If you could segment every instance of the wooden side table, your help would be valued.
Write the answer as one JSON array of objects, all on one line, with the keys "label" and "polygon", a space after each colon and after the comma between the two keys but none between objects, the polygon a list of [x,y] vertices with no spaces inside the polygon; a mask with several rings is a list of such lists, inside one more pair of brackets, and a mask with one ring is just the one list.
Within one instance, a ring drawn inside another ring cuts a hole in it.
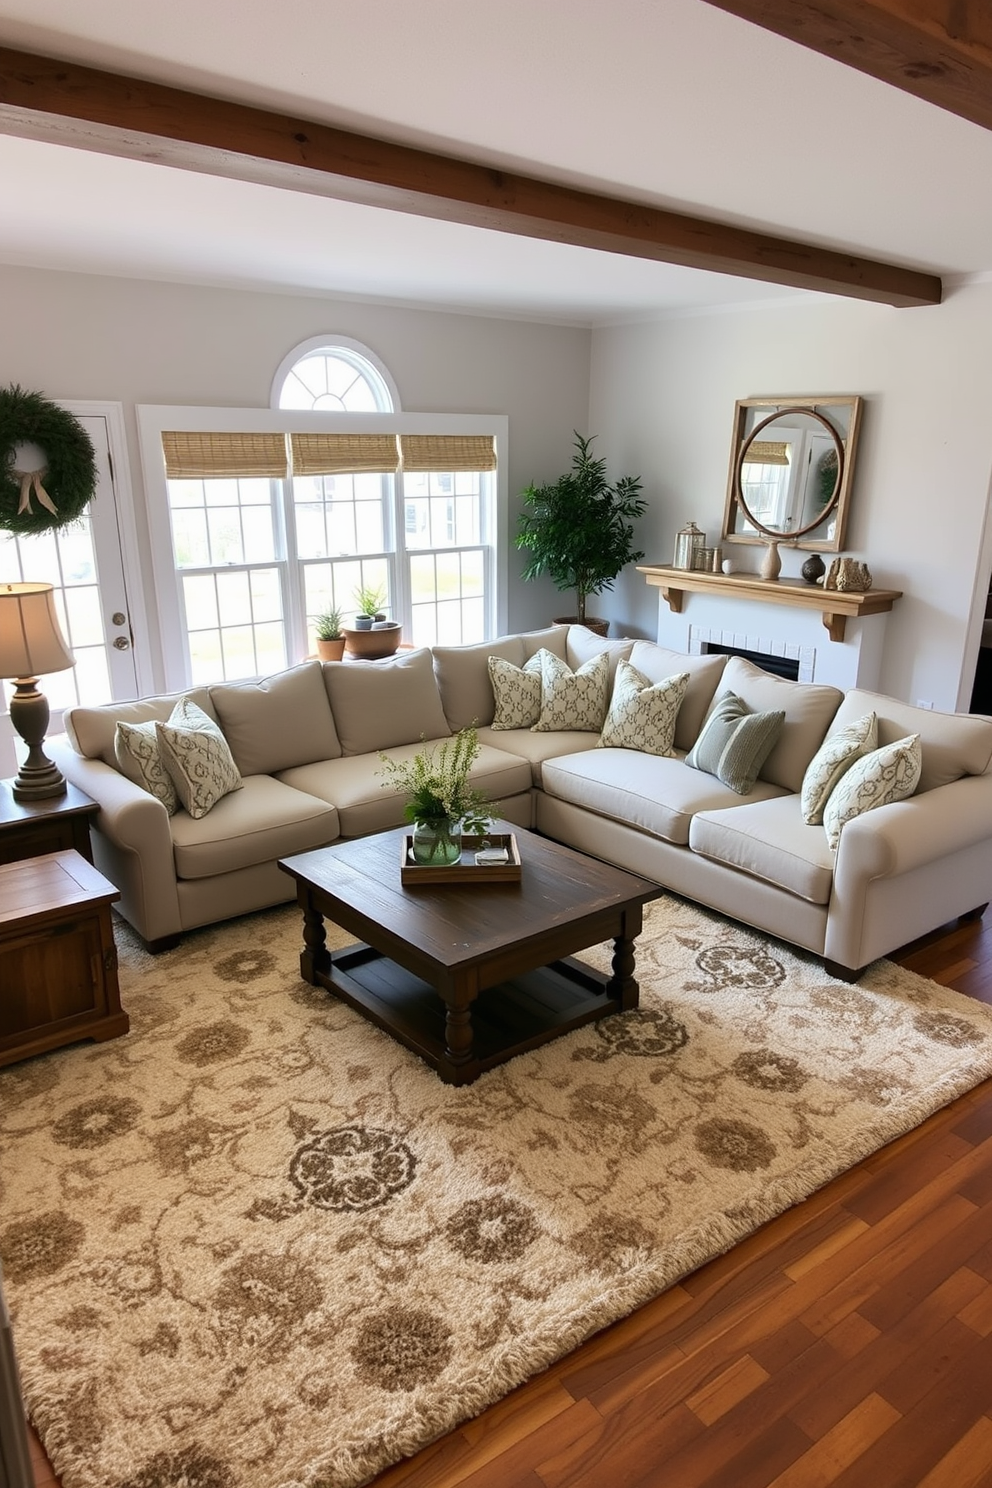
[{"label": "wooden side table", "polygon": [[120,1003],[116,948],[112,932],[110,906],[120,892],[74,849],[0,865],[0,1066],[85,1038],[102,1041],[128,1032],[129,1020]]},{"label": "wooden side table", "polygon": [[90,825],[99,811],[98,804],[70,783],[64,796],[34,801],[16,801],[12,793],[12,781],[3,779],[0,783],[0,864],[72,848],[91,863]]}]

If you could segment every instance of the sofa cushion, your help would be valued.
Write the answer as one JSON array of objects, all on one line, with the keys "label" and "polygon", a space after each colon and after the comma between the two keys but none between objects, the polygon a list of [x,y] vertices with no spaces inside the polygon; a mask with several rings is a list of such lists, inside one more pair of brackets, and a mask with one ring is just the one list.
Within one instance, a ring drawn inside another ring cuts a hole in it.
[{"label": "sofa cushion", "polygon": [[489,656],[488,668],[494,705],[490,723],[494,731],[513,730],[532,727],[538,720],[541,714],[543,654],[540,650],[520,667],[498,656]]},{"label": "sofa cushion", "polygon": [[433,664],[443,708],[448,725],[453,733],[465,727],[490,725],[494,715],[494,699],[488,664],[491,655],[519,667],[525,662],[524,643],[518,635],[473,645],[459,646],[436,646],[432,648]]},{"label": "sofa cushion", "polygon": [[193,819],[203,818],[225,795],[242,789],[243,782],[220,726],[195,704],[185,698],[178,704],[167,722],[154,724],[162,760],[172,780],[181,803]]},{"label": "sofa cushion", "polygon": [[[675,844],[688,845],[691,820],[696,812],[721,808],[743,800],[713,776],[686,768],[683,759],[634,753],[624,750],[600,749],[545,761],[541,779],[546,793]],[[746,800],[762,800],[784,794],[781,788],[759,780]]]},{"label": "sofa cushion", "polygon": [[833,790],[843,775],[858,758],[875,750],[878,746],[877,717],[872,712],[846,726],[829,734],[806,769],[801,792],[801,807],[803,819],[809,825],[822,825],[824,808]]},{"label": "sofa cushion", "polygon": [[829,846],[836,850],[845,824],[868,811],[883,805],[906,799],[914,793],[919,782],[922,765],[922,751],[919,734],[914,734],[879,748],[856,761],[842,777],[824,807],[823,824]]},{"label": "sofa cushion", "polygon": [[[377,755],[361,757],[351,756],[295,768],[280,775],[279,779],[286,785],[333,803],[337,808],[341,834],[349,838],[401,825],[406,796],[395,790],[382,773],[382,764]],[[496,803],[530,791],[531,768],[526,761],[496,748],[483,746],[470,774],[470,783]],[[386,750],[388,758],[399,761],[411,759],[425,746],[418,742]]]},{"label": "sofa cushion", "polygon": [[331,662],[323,664],[324,681],[344,755],[366,754],[404,744],[447,737],[451,732],[444,714],[430,650],[419,649],[379,662]]},{"label": "sofa cushion", "polygon": [[157,720],[131,725],[119,720],[116,725],[114,747],[116,763],[122,774],[163,803],[170,817],[178,810],[179,800],[175,787],[163,760],[156,732]]},{"label": "sofa cushion", "polygon": [[216,714],[207,688],[194,688],[183,691],[127,702],[116,702],[96,707],[76,707],[66,710],[63,716],[63,726],[73,750],[84,757],[101,759],[112,768],[119,769],[115,753],[116,725],[119,720],[129,724],[139,724],[156,720],[163,722],[168,720],[177,703],[187,697],[216,722]]},{"label": "sofa cushion", "polygon": [[578,624],[573,624],[568,627],[565,659],[573,671],[577,671],[588,662],[601,654],[607,657],[609,672],[609,685],[613,684],[619,660],[630,658],[634,642],[630,638],[611,639],[600,636],[586,627]]},{"label": "sofa cushion", "polygon": [[652,682],[627,661],[621,658],[618,663],[612,695],[599,743],[603,747],[625,748],[662,756],[671,755],[677,717],[689,679],[689,673],[683,672],[656,683]]},{"label": "sofa cushion", "polygon": [[730,656],[721,679],[721,688],[731,690],[744,701],[753,712],[782,710],[785,716],[780,738],[761,768],[761,777],[795,792],[800,791],[807,766],[821,744],[843,698],[842,691],[830,686],[796,682],[773,676],[741,657]]},{"label": "sofa cushion", "polygon": [[755,712],[735,694],[729,691],[722,694],[710,711],[697,740],[685,759],[686,765],[715,776],[738,795],[748,795],[756,780],[762,765],[778,739],[785,717],[783,711]]},{"label": "sofa cushion", "polygon": [[833,857],[821,828],[804,823],[798,797],[792,793],[775,798],[722,810],[705,811],[694,815],[689,832],[689,846],[695,853],[793,893],[815,905],[829,903],[833,877]]},{"label": "sofa cushion", "polygon": [[533,727],[538,732],[572,730],[600,732],[606,712],[609,692],[609,656],[601,652],[573,672],[570,667],[547,650],[541,653],[542,665],[542,698],[540,715]]},{"label": "sofa cushion", "polygon": [[639,671],[654,683],[678,673],[688,672],[689,678],[685,696],[676,721],[675,747],[685,751],[690,749],[698,736],[706,713],[713,699],[727,662],[725,655],[687,655],[649,641],[638,640],[633,645],[629,660]]},{"label": "sofa cushion", "polygon": [[921,735],[922,765],[918,791],[923,792],[969,775],[983,774],[992,760],[992,722],[981,717],[922,709],[886,696],[856,688],[847,694],[831,726],[831,731],[841,728],[869,710],[877,714],[879,746],[889,744],[914,733]]},{"label": "sofa cushion", "polygon": [[533,631],[520,633],[518,637],[523,646],[525,661],[542,649],[547,649],[561,660],[567,660],[567,643],[570,627],[566,624],[560,624]]},{"label": "sofa cushion", "polygon": [[210,692],[216,713],[241,775],[271,774],[294,765],[340,756],[341,751],[319,661],[313,660],[255,682],[211,686]]},{"label": "sofa cushion", "polygon": [[246,868],[327,844],[339,836],[338,812],[324,800],[306,795],[265,774],[244,778],[243,788],[219,801],[209,814],[197,820],[182,813],[173,818],[172,827],[176,873],[181,879],[197,879]]},{"label": "sofa cushion", "polygon": [[599,736],[592,732],[575,730],[549,733],[535,732],[532,727],[516,730],[500,731],[489,729],[478,730],[479,741],[526,760],[532,773],[533,785],[541,787],[544,762],[549,759],[591,750],[599,744]]}]

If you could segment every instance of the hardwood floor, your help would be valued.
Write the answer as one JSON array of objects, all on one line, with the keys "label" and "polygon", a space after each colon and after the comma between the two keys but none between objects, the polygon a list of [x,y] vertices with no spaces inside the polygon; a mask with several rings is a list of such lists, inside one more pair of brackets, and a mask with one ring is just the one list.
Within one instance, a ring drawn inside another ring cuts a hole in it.
[{"label": "hardwood floor", "polygon": [[[374,1488],[848,1488],[989,1488],[992,1483],[992,1087],[989,1080],[630,1316],[615,1324],[477,1418],[376,1478]],[[980,922],[956,925],[903,949],[893,960],[992,1005],[992,909]],[[34,1438],[36,1486],[59,1483]]]}]

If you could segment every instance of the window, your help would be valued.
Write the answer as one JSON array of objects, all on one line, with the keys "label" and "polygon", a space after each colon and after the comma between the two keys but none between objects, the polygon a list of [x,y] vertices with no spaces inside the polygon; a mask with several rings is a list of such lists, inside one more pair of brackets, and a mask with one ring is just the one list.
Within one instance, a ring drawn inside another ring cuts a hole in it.
[{"label": "window", "polygon": [[505,573],[498,554],[505,548],[505,416],[403,414],[392,407],[397,398],[385,371],[355,348],[309,344],[285,363],[272,396],[281,406],[268,412],[150,408],[139,409],[159,584],[173,610],[175,627],[166,622],[167,682],[174,686],[262,675],[314,652],[313,620],[326,608],[338,608],[350,624],[358,586],[385,589],[389,616],[402,622],[404,641],[417,646],[483,640],[505,627]]}]

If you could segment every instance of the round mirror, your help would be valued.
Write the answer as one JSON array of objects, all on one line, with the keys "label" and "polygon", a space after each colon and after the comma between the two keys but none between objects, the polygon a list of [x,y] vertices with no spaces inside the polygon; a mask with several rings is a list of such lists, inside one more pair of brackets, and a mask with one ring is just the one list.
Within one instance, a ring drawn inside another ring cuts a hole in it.
[{"label": "round mirror", "polygon": [[818,529],[823,536],[830,537],[829,521],[837,506],[843,484],[845,453],[843,440],[828,419],[810,406],[798,406],[776,411],[758,422],[739,448],[734,483],[736,500],[748,524],[757,532],[774,539],[795,540]]}]

